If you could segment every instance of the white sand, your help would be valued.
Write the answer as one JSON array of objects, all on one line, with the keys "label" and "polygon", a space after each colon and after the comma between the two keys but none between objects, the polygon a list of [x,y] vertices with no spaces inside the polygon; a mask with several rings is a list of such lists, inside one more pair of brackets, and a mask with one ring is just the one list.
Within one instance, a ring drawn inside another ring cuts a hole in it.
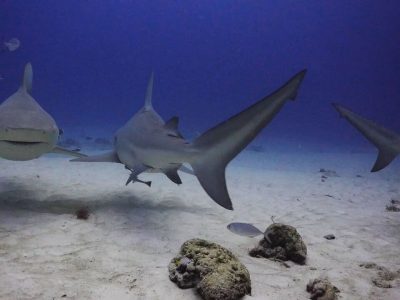
[{"label": "white sand", "polygon": [[[198,299],[193,290],[181,290],[169,281],[167,266],[185,240],[197,237],[214,241],[232,250],[249,269],[252,281],[252,296],[244,299],[307,299],[310,295],[304,290],[308,281],[319,276],[327,276],[341,291],[342,299],[400,299],[399,281],[393,281],[394,288],[385,289],[374,286],[371,280],[377,275],[375,270],[360,268],[359,263],[373,262],[393,270],[400,270],[400,213],[384,211],[391,198],[400,199],[400,165],[399,160],[382,172],[373,175],[368,172],[374,161],[374,154],[283,154],[257,153],[247,151],[238,157],[227,169],[228,186],[235,209],[232,213],[211,202],[195,178],[183,173],[184,185],[176,186],[161,174],[145,174],[140,178],[153,180],[152,189],[140,183],[124,187],[128,174],[121,165],[70,163],[66,157],[50,156],[27,162],[0,161],[0,299]],[[248,257],[248,252],[259,240],[235,236],[225,228],[232,221],[251,222],[263,229],[271,223],[271,215],[276,221],[295,226],[303,237],[308,248],[308,259],[305,267],[290,263],[290,269],[266,259]],[[91,211],[91,217],[86,221],[75,219],[74,210],[87,205]],[[340,176],[321,182],[319,168],[335,169]],[[330,242],[322,237],[331,233],[337,237]]]}]

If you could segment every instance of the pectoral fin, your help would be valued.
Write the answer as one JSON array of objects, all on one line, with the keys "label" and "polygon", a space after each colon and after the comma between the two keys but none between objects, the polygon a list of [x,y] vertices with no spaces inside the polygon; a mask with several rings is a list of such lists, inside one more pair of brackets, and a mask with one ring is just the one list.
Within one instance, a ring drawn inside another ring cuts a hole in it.
[{"label": "pectoral fin", "polygon": [[76,157],[81,158],[87,157],[87,155],[83,154],[77,151],[80,151],[78,150],[70,150],[57,146],[50,152],[54,153],[67,155]]},{"label": "pectoral fin", "polygon": [[121,163],[115,151],[111,151],[113,152],[109,152],[97,155],[90,156],[82,155],[84,156],[79,156],[80,158],[70,160],[73,162],[106,162]]}]

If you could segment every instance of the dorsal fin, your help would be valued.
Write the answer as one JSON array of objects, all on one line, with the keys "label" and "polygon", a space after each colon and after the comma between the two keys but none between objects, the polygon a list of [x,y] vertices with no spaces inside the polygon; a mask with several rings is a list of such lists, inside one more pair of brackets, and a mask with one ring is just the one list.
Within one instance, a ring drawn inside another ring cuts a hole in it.
[{"label": "dorsal fin", "polygon": [[152,102],[153,80],[154,82],[154,72],[152,72],[149,79],[147,87],[146,95],[145,97],[145,101],[144,110],[151,110],[153,109]]},{"label": "dorsal fin", "polygon": [[21,87],[23,91],[25,91],[29,93],[31,93],[32,89],[33,73],[32,67],[31,63],[27,63],[25,66],[25,68]]}]

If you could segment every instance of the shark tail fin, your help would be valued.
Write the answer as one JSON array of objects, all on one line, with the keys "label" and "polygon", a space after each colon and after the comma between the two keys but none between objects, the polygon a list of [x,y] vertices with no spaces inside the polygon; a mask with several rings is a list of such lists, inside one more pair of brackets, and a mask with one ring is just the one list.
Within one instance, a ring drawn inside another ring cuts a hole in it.
[{"label": "shark tail fin", "polygon": [[194,172],[202,186],[211,198],[217,203],[227,209],[233,210],[232,204],[229,196],[226,184],[225,171],[227,164],[251,142],[256,136],[274,117],[288,100],[294,100],[297,94],[297,91],[307,71],[303,70],[291,78],[287,83],[270,95],[262,99],[236,115],[205,132],[193,142],[193,148],[198,153],[190,162]]},{"label": "shark tail fin", "polygon": [[[374,122],[363,117],[344,107],[337,103],[332,103],[335,109],[339,112],[340,116],[344,118],[351,124],[360,132],[378,149],[379,153],[371,172],[375,172],[379,171],[383,169],[387,166],[395,159],[399,152],[394,149],[390,146],[390,137],[396,136],[396,134],[390,130],[383,127]],[[389,141],[387,138],[384,137],[389,137]]]},{"label": "shark tail fin", "polygon": [[376,161],[372,169],[371,168],[371,172],[375,172],[379,171],[383,169],[391,163],[396,157],[399,153],[394,152],[389,150],[387,150],[382,147],[380,147],[378,156]]},{"label": "shark tail fin", "polygon": [[33,73],[33,71],[31,63],[27,63],[25,66],[23,78],[21,89],[29,93],[33,92],[32,91]]},{"label": "shark tail fin", "polygon": [[152,72],[149,79],[146,92],[145,101],[144,110],[151,110],[153,109],[152,102],[153,84],[154,80],[154,72]]}]

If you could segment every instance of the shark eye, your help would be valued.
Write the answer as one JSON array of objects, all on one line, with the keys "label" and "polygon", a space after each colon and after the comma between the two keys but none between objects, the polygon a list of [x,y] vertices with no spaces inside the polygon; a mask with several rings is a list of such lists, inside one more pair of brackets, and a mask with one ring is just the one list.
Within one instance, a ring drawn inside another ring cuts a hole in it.
[{"label": "shark eye", "polygon": [[176,138],[180,138],[179,137],[178,135],[171,134],[167,134],[168,136]]}]

